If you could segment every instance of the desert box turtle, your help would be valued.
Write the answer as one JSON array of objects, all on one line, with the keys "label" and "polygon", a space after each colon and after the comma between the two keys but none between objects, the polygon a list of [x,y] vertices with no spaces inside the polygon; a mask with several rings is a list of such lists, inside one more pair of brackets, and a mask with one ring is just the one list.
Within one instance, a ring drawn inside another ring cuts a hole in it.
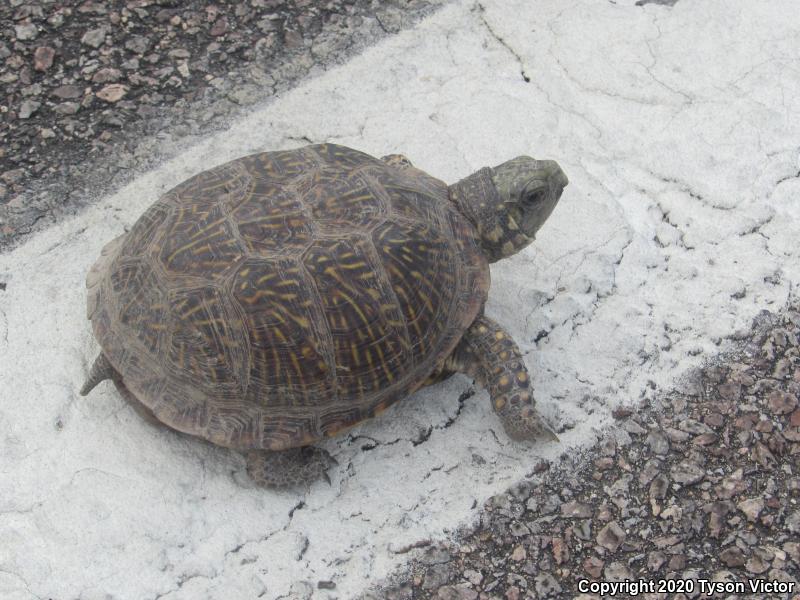
[{"label": "desert box turtle", "polygon": [[174,429],[246,453],[248,474],[260,485],[277,487],[308,483],[325,474],[333,459],[313,443],[373,416],[420,387],[460,370],[487,387],[492,405],[511,439],[555,438],[536,411],[530,381],[521,353],[510,335],[483,313],[490,283],[489,264],[527,247],[556,204],[568,180],[556,162],[522,157],[477,172],[450,186],[418,169],[400,154],[378,159],[341,145],[321,144],[242,157],[196,175],[166,193],[140,217],[128,232],[108,244],[87,277],[88,315],[101,350],[80,393],[85,395],[102,380],[110,378],[139,411]]}]

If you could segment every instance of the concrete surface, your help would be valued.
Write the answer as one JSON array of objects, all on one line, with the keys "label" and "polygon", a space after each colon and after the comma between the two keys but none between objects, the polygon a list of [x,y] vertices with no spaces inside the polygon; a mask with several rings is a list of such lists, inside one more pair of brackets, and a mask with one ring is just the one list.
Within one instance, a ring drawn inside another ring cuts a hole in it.
[{"label": "concrete surface", "polygon": [[[474,506],[528,474],[540,457],[551,458],[591,442],[613,407],[647,398],[741,331],[761,308],[784,306],[798,280],[800,88],[796,64],[800,33],[789,2],[678,2],[672,6],[586,0],[575,2],[456,2],[426,20],[256,111],[224,132],[185,152],[78,217],[39,234],[0,260],[0,362],[3,366],[0,424],[0,596],[12,599],[350,598],[404,561],[417,541],[444,537],[474,516]],[[307,493],[271,493],[249,486],[239,456],[147,426],[107,383],[86,399],[76,394],[97,348],[84,317],[86,272],[104,243],[124,230],[160,193],[194,173],[242,154],[325,140],[377,154],[402,150],[418,166],[448,181],[522,153],[558,160],[572,182],[533,247],[495,267],[488,312],[514,332],[533,374],[541,411],[561,430],[561,443],[523,447],[505,438],[482,390],[459,402],[471,382],[460,376],[416,396],[326,445],[341,465],[331,472],[333,485],[318,484]],[[317,589],[318,581],[332,581],[335,589]]]}]

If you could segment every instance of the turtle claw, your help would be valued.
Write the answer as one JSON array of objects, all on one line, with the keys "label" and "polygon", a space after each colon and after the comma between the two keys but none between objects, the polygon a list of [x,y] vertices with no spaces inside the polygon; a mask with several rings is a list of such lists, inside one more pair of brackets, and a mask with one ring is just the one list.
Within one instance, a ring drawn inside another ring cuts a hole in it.
[{"label": "turtle claw", "polygon": [[541,425],[541,440],[547,442],[560,442],[558,435],[547,425],[543,423]]}]

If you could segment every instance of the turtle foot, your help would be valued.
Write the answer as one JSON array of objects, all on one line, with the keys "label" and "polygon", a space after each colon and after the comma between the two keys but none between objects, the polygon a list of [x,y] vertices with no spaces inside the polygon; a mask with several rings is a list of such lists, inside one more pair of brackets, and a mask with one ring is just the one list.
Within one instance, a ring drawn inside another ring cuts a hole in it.
[{"label": "turtle foot", "polygon": [[332,456],[325,450],[310,446],[279,451],[257,450],[249,451],[246,455],[248,474],[257,485],[269,488],[289,488],[303,486],[307,487],[322,478],[331,483],[326,471],[334,464],[338,464]]}]

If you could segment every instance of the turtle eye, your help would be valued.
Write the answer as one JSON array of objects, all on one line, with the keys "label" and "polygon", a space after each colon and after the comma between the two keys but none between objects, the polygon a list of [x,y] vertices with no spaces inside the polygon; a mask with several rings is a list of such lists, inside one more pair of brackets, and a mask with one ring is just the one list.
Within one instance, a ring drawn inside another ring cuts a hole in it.
[{"label": "turtle eye", "polygon": [[542,203],[546,198],[546,186],[542,185],[541,182],[536,182],[535,186],[527,186],[522,195],[522,203],[526,208],[535,206]]}]

